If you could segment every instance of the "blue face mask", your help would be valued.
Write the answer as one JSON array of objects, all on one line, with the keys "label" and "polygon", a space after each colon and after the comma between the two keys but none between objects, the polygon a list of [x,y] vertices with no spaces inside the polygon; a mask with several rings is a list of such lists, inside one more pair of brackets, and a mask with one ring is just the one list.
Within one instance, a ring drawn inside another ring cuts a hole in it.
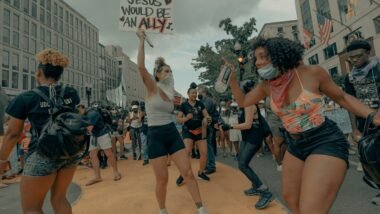
[{"label": "blue face mask", "polygon": [[260,77],[266,80],[271,80],[275,78],[280,74],[279,70],[274,67],[273,64],[269,64],[257,70],[257,71]]}]

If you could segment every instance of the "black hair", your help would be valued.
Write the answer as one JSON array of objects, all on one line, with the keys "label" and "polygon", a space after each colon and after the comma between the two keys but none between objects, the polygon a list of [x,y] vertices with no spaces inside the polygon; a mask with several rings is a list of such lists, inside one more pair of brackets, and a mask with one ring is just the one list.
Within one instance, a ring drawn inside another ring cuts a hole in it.
[{"label": "black hair", "polygon": [[192,89],[196,89],[198,87],[196,83],[192,82],[190,85],[190,86],[187,92],[188,94]]},{"label": "black hair", "polygon": [[348,52],[359,49],[364,49],[368,51],[372,50],[371,49],[371,46],[369,42],[365,40],[356,40],[352,42],[347,46],[347,52]]},{"label": "black hair", "polygon": [[56,81],[58,81],[60,78],[63,72],[64,68],[60,66],[55,66],[51,64],[44,64],[40,63],[38,66],[39,70],[40,68],[44,74],[46,78],[52,78]]},{"label": "black hair", "polygon": [[[304,46],[301,43],[293,41],[289,39],[280,37],[269,38],[267,39],[259,37],[254,40],[252,47],[254,52],[257,48],[261,47],[266,49],[268,56],[271,60],[274,67],[278,68],[281,72],[285,72],[298,66],[302,60],[303,55],[305,50]],[[253,69],[255,70],[257,69],[255,64],[257,59],[253,56]]]}]

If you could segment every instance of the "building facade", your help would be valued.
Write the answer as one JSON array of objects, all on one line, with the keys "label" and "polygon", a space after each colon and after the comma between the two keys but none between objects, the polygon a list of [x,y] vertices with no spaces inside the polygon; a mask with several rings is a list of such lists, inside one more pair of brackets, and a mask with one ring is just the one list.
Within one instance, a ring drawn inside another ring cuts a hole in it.
[{"label": "building facade", "polygon": [[[143,101],[145,96],[145,87],[138,73],[137,64],[131,61],[129,57],[125,54],[120,46],[109,45],[105,47],[106,52],[111,58],[115,58],[117,61],[117,73],[113,70],[117,76],[112,76],[112,74],[106,74],[110,76],[109,80],[111,83],[113,91],[110,95],[107,90],[107,99],[112,99],[113,96],[120,98],[115,100],[124,106],[129,106],[133,100],[139,101]],[[122,101],[119,100],[121,97]],[[113,78],[116,77],[116,79]]]},{"label": "building facade", "polygon": [[1,0],[0,3],[0,49],[2,56],[0,59],[1,69],[1,73],[0,78],[2,87],[11,98],[23,91],[32,89],[36,86],[35,75],[37,64],[35,57],[36,53],[46,48],[52,48],[62,52],[69,57],[70,61],[69,67],[65,69],[61,81],[65,84],[76,88],[82,100],[87,100],[89,95],[91,100],[98,100],[100,97],[100,92],[101,88],[98,86],[100,79],[98,62],[99,58],[98,54],[99,30],[84,17],[62,0]]},{"label": "building facade", "polygon": [[[356,39],[364,39],[370,42],[373,48],[371,54],[373,56],[380,56],[380,1],[368,0],[339,0],[335,1],[323,0],[295,0],[298,22],[298,27],[300,32],[307,31],[310,36],[309,48],[306,50],[304,60],[306,64],[318,64],[323,67],[333,76],[347,73],[351,70],[351,66],[348,62],[348,58],[345,49],[350,42]],[[327,44],[321,42],[320,24],[324,18],[332,20],[332,27],[329,39]],[[308,40],[303,33],[302,41]]]},{"label": "building facade", "polygon": [[300,37],[298,28],[297,24],[297,20],[291,20],[289,21],[285,21],[268,23],[264,24],[262,28],[259,33],[260,38],[261,37],[267,38],[278,37],[282,37],[290,39],[294,41],[300,41]]}]

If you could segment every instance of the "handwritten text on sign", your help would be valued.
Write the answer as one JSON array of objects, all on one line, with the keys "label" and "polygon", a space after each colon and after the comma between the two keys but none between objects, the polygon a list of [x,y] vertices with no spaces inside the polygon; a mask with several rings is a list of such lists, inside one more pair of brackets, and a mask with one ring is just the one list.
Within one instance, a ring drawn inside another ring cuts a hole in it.
[{"label": "handwritten text on sign", "polygon": [[135,31],[139,28],[145,29],[147,32],[170,33],[174,32],[173,13],[173,1],[175,0],[121,0],[119,26],[120,29],[126,31]]}]

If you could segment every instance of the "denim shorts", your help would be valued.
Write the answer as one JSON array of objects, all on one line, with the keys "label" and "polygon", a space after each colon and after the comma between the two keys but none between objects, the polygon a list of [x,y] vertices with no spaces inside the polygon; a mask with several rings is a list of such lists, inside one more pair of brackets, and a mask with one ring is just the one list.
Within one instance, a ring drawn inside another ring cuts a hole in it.
[{"label": "denim shorts", "polygon": [[174,123],[169,124],[160,126],[148,126],[148,134],[147,138],[148,142],[148,154],[150,159],[152,159],[164,156],[173,154],[180,150],[185,149],[185,146],[181,137]]},{"label": "denim shorts", "polygon": [[345,161],[348,168],[349,164],[348,158],[349,154],[348,151],[349,145],[347,140],[341,130],[337,127],[336,123],[326,118],[325,122],[320,126],[304,132],[296,134],[291,134],[286,131],[286,140],[289,144],[288,148],[288,152],[297,158],[304,161],[306,160],[308,156],[313,154],[326,155],[334,157],[341,159]]},{"label": "denim shorts", "polygon": [[80,161],[81,160],[77,157],[71,159],[63,160],[56,160],[50,159],[41,155],[37,152],[34,152],[28,156],[25,161],[25,164],[23,174],[25,176],[47,176],[52,174],[60,170],[60,169],[69,168],[75,167]]}]

